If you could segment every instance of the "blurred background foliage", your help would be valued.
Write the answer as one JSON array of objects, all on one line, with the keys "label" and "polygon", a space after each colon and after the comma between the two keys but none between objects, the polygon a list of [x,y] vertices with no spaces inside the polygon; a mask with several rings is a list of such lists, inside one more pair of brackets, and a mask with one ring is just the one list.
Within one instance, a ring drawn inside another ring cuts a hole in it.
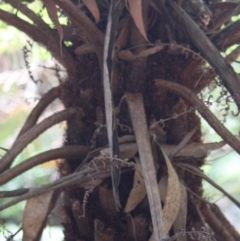
[{"label": "blurred background foliage", "polygon": [[[41,83],[35,84],[29,77],[28,72],[25,66],[22,48],[27,45],[27,41],[32,41],[25,34],[12,27],[0,21],[0,127],[0,147],[7,149],[10,148],[21,127],[34,106],[35,106],[42,94],[52,87],[59,84],[53,69],[46,73],[46,69],[56,65],[47,51],[36,43],[33,44],[28,60],[31,64],[31,69],[36,79],[42,79]],[[204,167],[204,172],[237,199],[240,200],[240,172],[239,155],[228,146],[226,144],[222,149],[210,154]],[[58,176],[56,165],[56,160],[34,168],[17,177],[0,188],[3,190],[12,190],[22,188],[34,187],[55,180]],[[29,157],[47,150],[61,146],[64,140],[64,122],[49,129],[43,134],[25,148],[25,150],[15,159],[14,166]],[[216,99],[222,89],[216,86],[210,93],[208,89],[203,93],[207,100],[210,94],[212,95],[210,108],[224,123],[233,134],[238,135],[240,130],[240,117],[233,116],[230,111],[237,111],[235,104],[230,104],[230,110],[226,112],[221,103],[217,104]],[[213,202],[217,203],[237,230],[240,231],[240,210],[219,192],[209,184],[204,182],[205,197]],[[2,212],[0,218],[0,240],[5,240],[4,237],[8,236],[17,231],[20,227],[25,202],[22,202]],[[59,228],[61,224],[54,222],[54,217],[53,222],[48,225],[42,238],[43,241],[52,240],[61,240],[63,235]],[[203,142],[210,142],[221,141],[220,137],[216,134],[214,130],[202,119]],[[40,1],[35,1],[28,7],[40,10],[43,19],[52,25],[45,9],[41,10],[41,5]],[[54,112],[59,111],[62,107],[60,102],[55,102],[45,111],[44,118]],[[240,72],[240,61],[232,64],[238,74]],[[0,2],[0,8],[12,11],[8,5]],[[66,19],[63,15],[60,19],[61,23],[66,23]],[[7,199],[0,199],[0,205],[9,200]],[[0,155],[4,154],[4,150],[0,149]],[[65,73],[62,69],[62,79]],[[228,50],[228,52],[232,51],[234,47]],[[226,113],[226,121],[223,120]]]},{"label": "blurred background foliage", "polygon": [[[0,22],[0,115],[0,147],[6,149],[10,148],[20,129],[32,109],[37,103],[42,94],[52,87],[59,84],[55,75],[55,71],[46,69],[48,67],[55,67],[55,63],[51,59],[51,55],[42,47],[34,43],[27,61],[31,62],[31,69],[35,79],[42,79],[37,85],[29,78],[28,72],[25,66],[24,58],[22,50],[27,43],[27,41],[31,41],[28,36],[11,26],[7,26],[4,22]],[[1,187],[1,191],[32,187],[51,182],[58,178],[57,168],[55,162],[49,162],[24,173]],[[61,146],[64,140],[64,122],[51,128],[30,144],[27,147],[15,160],[14,165],[15,165],[32,156],[47,150]],[[0,240],[5,240],[5,236],[7,237],[18,230],[20,227],[25,201],[21,203],[1,212],[0,219]],[[52,234],[55,240],[60,240],[63,235],[60,231],[56,233],[54,226],[45,230],[42,240],[49,240]],[[62,108],[60,102],[55,101],[45,112],[43,117],[50,115],[54,112],[58,111]],[[40,2],[37,1],[31,4],[33,8],[40,8]],[[10,8],[5,4],[1,4],[0,7],[10,11]],[[4,199],[0,199],[1,204],[10,200],[8,198]],[[48,16],[43,10],[42,14],[46,20]],[[5,151],[0,148],[0,155],[3,155]],[[48,75],[49,79],[45,79]],[[14,238],[17,240],[17,236]]]}]

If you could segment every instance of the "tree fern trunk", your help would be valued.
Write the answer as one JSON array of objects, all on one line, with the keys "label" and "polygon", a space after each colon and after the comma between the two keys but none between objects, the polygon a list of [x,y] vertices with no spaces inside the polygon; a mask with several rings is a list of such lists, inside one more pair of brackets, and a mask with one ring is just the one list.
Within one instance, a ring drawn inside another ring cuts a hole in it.
[{"label": "tree fern trunk", "polygon": [[[89,171],[89,184],[84,188],[76,186],[63,191],[63,210],[62,221],[66,241],[105,241],[112,240],[143,241],[154,240],[153,231],[156,235],[156,228],[152,222],[150,209],[151,201],[142,183],[147,170],[139,168],[140,163],[151,161],[143,159],[141,154],[147,152],[154,160],[156,178],[159,187],[163,212],[158,212],[159,220],[163,222],[162,230],[171,236],[163,240],[171,240],[175,238],[179,241],[214,239],[209,231],[218,231],[218,241],[227,240],[237,240],[237,232],[233,231],[229,233],[219,231],[219,222],[230,225],[223,217],[217,223],[216,210],[203,199],[202,179],[206,177],[200,173],[208,150],[203,146],[199,113],[209,113],[205,117],[212,116],[201,95],[201,91],[212,83],[217,86],[216,78],[215,68],[229,93],[236,99],[238,77],[226,60],[219,53],[207,36],[211,36],[216,48],[226,49],[222,44],[229,39],[228,31],[237,31],[236,25],[226,29],[222,37],[220,27],[230,19],[226,15],[224,21],[220,22],[217,10],[224,8],[224,4],[207,1],[138,1],[128,0],[121,14],[115,34],[106,32],[107,21],[118,21],[118,19],[108,17],[110,1],[83,1],[79,7],[66,0],[54,0],[61,14],[68,17],[68,26],[59,26],[55,10],[46,5],[51,19],[58,28],[59,36],[64,39],[62,48],[55,47],[59,42],[56,31],[50,28],[36,15],[31,15],[24,5],[8,0],[10,4],[32,19],[35,25],[31,25],[12,14],[0,10],[0,19],[17,27],[48,48],[53,54],[67,69],[68,77],[60,86],[60,98],[66,109],[75,108],[79,111],[68,118],[64,146],[74,146],[81,145],[89,147],[90,151],[85,158],[70,157],[62,160],[58,167],[62,178],[85,168]],[[116,35],[112,60],[110,74],[114,113],[109,113],[116,117],[116,126],[120,156],[116,156],[110,160],[107,154],[109,139],[106,125],[103,81],[104,65],[103,55],[105,34]],[[118,188],[121,206],[120,210],[116,210],[116,198],[113,194],[113,186],[111,176],[100,180],[93,177],[92,171],[98,172],[105,170],[107,174],[113,165],[117,168],[124,167]],[[225,141],[239,152],[238,140],[216,119],[210,125],[220,134]],[[127,96],[129,92],[143,97],[144,114],[140,117],[133,116]],[[146,126],[141,127],[149,131],[147,142],[151,144],[151,150],[141,150],[141,130],[136,129],[134,119],[146,117]],[[159,82],[179,85],[179,92],[162,84],[156,84]],[[231,3],[232,14],[237,14],[238,6]],[[223,41],[214,41],[217,30]],[[228,67],[227,74],[223,75],[220,66]],[[203,39],[201,43],[193,37],[193,32]],[[182,87],[190,93],[189,97],[181,93]],[[174,183],[179,190],[173,190],[169,183]],[[176,204],[174,193],[180,193]],[[199,146],[203,148],[200,156],[197,151]],[[213,22],[218,20],[219,27],[216,27]],[[210,54],[205,50],[204,46],[209,47]],[[192,20],[187,22],[184,16]],[[235,43],[240,40],[237,35]],[[214,59],[222,65],[215,64]],[[119,0],[114,7],[118,8]],[[138,130],[140,135],[134,136]],[[177,178],[172,178],[176,172]],[[227,44],[234,44],[232,40]],[[67,40],[71,43],[68,47]]]}]

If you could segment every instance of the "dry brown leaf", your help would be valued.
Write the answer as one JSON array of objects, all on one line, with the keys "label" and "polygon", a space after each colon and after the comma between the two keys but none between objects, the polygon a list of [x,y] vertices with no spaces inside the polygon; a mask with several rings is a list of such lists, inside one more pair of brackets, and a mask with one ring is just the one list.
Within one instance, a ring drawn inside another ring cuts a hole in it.
[{"label": "dry brown leaf", "polygon": [[168,233],[176,218],[179,212],[181,199],[181,194],[180,185],[177,173],[173,167],[171,162],[162,149],[162,151],[167,165],[168,171],[167,192],[163,210],[163,220],[165,227],[165,231],[166,235]]},{"label": "dry brown leaf", "polygon": [[74,49],[74,53],[79,56],[84,55],[82,54],[94,53],[96,50],[95,46],[94,46],[90,44],[83,44]]},{"label": "dry brown leaf", "polygon": [[186,147],[186,145],[190,140],[195,133],[198,129],[199,128],[197,125],[196,127],[191,130],[192,131],[187,132],[187,133],[182,140],[176,147],[171,154],[167,156],[172,159],[185,145]]},{"label": "dry brown leaf", "polygon": [[[181,200],[180,209],[178,214],[173,225],[174,233],[176,234],[182,230],[186,230],[187,212],[187,193],[186,188],[183,183],[180,183],[181,191]],[[177,235],[176,240],[179,241],[185,241],[187,240],[186,235]]]},{"label": "dry brown leaf", "polygon": [[159,188],[161,200],[164,204],[165,203],[167,194],[168,182],[168,176],[166,176],[168,175],[164,176],[160,179],[159,184]]},{"label": "dry brown leaf", "polygon": [[38,240],[40,237],[42,233],[46,220],[49,210],[49,208],[52,204],[53,191],[42,194],[42,195],[29,199],[28,200],[25,207],[23,217],[23,221],[22,225],[23,229],[23,241],[29,241]]},{"label": "dry brown leaf", "polygon": [[[137,153],[138,149],[137,144],[134,142],[130,142],[132,143],[128,143],[120,144],[119,146],[120,158],[123,159],[129,159],[131,158]],[[101,150],[100,153],[103,156],[110,156],[109,148],[105,148]]]},{"label": "dry brown leaf", "polygon": [[63,33],[63,29],[59,21],[57,14],[57,9],[55,4],[54,1],[44,0],[43,1],[45,6],[47,10],[48,14],[50,18],[53,22],[55,26],[56,27],[59,34],[60,40],[60,46],[61,56],[62,54],[62,47]]},{"label": "dry brown leaf", "polygon": [[118,141],[120,145],[121,144],[129,142],[136,142],[136,139],[134,135],[125,135],[121,137],[118,137]]},{"label": "dry brown leaf", "polygon": [[130,193],[125,207],[124,212],[130,212],[142,201],[146,194],[146,190],[144,181],[142,173],[142,169],[141,167],[139,158],[136,157],[135,160],[136,160],[136,164],[140,167],[135,170],[133,187]]},{"label": "dry brown leaf", "polygon": [[[206,143],[202,144],[196,143],[191,143],[185,146],[177,153],[176,152],[176,157],[188,157],[201,158],[206,156],[210,153],[211,153],[211,155],[214,150],[221,153],[218,155],[223,155],[220,148],[222,148],[225,144],[225,142],[218,142],[214,143]],[[129,159],[133,157],[137,153],[138,149],[137,145],[135,141],[135,137],[130,135],[128,136],[124,136],[120,138],[119,139],[120,158],[123,159]],[[157,143],[160,149],[164,151],[167,156],[168,156],[176,149],[176,145],[172,145],[160,144]],[[110,155],[109,150],[108,148],[105,148],[100,151],[101,156],[108,156]],[[209,160],[213,160],[211,159],[208,157]],[[227,144],[226,147],[227,149]]]},{"label": "dry brown leaf", "polygon": [[[175,220],[173,224],[174,232],[175,234],[184,229],[185,231],[186,229],[187,210],[187,192],[185,187],[181,182],[180,184],[181,200],[180,207],[179,211]],[[168,186],[168,176],[163,176],[160,181],[159,184],[159,188],[161,199],[165,204],[166,201]],[[176,235],[176,240],[179,241],[186,241],[186,235]]]},{"label": "dry brown leaf", "polygon": [[82,0],[83,2],[89,10],[95,19],[95,23],[98,23],[100,20],[100,13],[97,5],[95,0]]},{"label": "dry brown leaf", "polygon": [[148,41],[146,34],[146,33],[143,20],[142,11],[142,1],[140,0],[128,0],[129,10],[134,21],[136,25],[140,32],[147,41]]},{"label": "dry brown leaf", "polygon": [[144,50],[138,54],[134,54],[129,50],[124,50],[117,52],[117,57],[123,60],[129,61],[133,61],[140,58],[144,58],[154,54],[162,50],[166,46],[162,45],[159,45],[152,48],[149,48]]},{"label": "dry brown leaf", "polygon": [[135,143],[124,143],[126,144],[122,144],[119,146],[120,152],[120,158],[123,159],[129,159],[136,155],[136,154],[138,150],[137,144]]}]

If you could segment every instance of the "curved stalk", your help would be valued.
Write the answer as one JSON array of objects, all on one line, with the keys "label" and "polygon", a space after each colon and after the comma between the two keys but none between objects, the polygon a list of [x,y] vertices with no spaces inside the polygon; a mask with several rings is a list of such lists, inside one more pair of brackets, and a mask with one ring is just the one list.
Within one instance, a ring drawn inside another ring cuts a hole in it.
[{"label": "curved stalk", "polygon": [[25,123],[17,137],[15,141],[19,139],[19,137],[29,130],[29,129],[35,125],[39,117],[46,107],[58,97],[59,97],[60,93],[59,87],[54,87],[45,94],[34,108],[31,112]]},{"label": "curved stalk", "polygon": [[54,149],[41,153],[30,158],[29,158],[18,165],[10,169],[3,173],[0,177],[0,185],[4,184],[5,183],[26,171],[40,164],[53,160],[61,158],[75,158],[84,159],[87,154],[89,150],[89,147],[83,146],[65,146],[67,147],[63,147]]},{"label": "curved stalk", "polygon": [[4,171],[10,167],[15,157],[32,141],[39,136],[39,135],[52,126],[67,119],[78,112],[77,109],[71,108],[57,113],[47,118],[32,128],[20,137],[17,141],[12,147],[3,157],[0,162],[0,172]]},{"label": "curved stalk", "polygon": [[192,91],[184,86],[181,85],[173,82],[160,79],[156,79],[155,81],[155,85],[159,90],[166,89],[167,89],[176,93],[180,95],[186,99],[192,106],[197,108],[198,111],[201,115],[216,132],[222,137],[224,141],[228,144],[240,154],[240,142],[216,117]]}]

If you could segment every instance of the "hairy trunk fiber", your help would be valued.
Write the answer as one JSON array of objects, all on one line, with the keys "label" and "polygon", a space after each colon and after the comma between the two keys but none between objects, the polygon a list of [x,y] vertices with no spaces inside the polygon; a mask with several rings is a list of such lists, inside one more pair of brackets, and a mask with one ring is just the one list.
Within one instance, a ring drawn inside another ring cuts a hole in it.
[{"label": "hairy trunk fiber", "polygon": [[[176,46],[176,50],[166,49],[149,57],[145,58],[145,64],[141,67],[141,58],[135,65],[131,62],[117,61],[114,67],[113,92],[118,135],[119,138],[129,135],[133,135],[133,129],[124,94],[129,85],[132,81],[131,77],[135,74],[142,82],[129,87],[134,91],[140,91],[143,95],[148,127],[152,126],[149,137],[153,139],[153,145],[159,144],[178,145],[191,130],[198,128],[188,143],[201,143],[201,135],[200,120],[191,104],[177,94],[162,88],[158,90],[155,86],[155,79],[164,79],[181,84],[190,89],[196,94],[207,85],[214,75],[210,68],[205,68],[202,60],[193,56],[181,46]],[[151,220],[148,205],[147,196],[140,202],[135,209],[128,213],[124,212],[124,208],[133,185],[133,177],[134,171],[122,174],[119,189],[122,209],[117,213],[112,191],[112,186],[110,178],[106,179],[90,193],[88,199],[84,201],[84,194],[89,191],[81,188],[72,189],[64,192],[64,204],[66,215],[63,221],[66,240],[130,240],[147,241],[151,235]],[[98,62],[94,54],[82,54],[78,59],[78,76],[72,76],[69,72],[69,78],[61,87],[61,98],[66,108],[73,107],[81,108],[83,115],[76,115],[67,122],[67,129],[65,145],[82,145],[91,146],[92,150],[107,145],[107,133],[104,118],[104,104],[100,71]],[[202,179],[191,172],[176,168],[180,179],[196,196],[188,195],[187,208],[187,224],[181,228],[188,230],[194,229],[199,230],[203,225],[197,210],[203,209],[202,201],[195,196],[202,197]],[[75,171],[83,161],[82,159],[70,158],[62,162],[59,168],[62,175],[66,175]],[[196,158],[190,156],[186,158],[182,157],[173,158],[173,162],[183,162],[199,168],[204,164],[204,156]],[[161,153],[157,153],[155,161],[160,167],[157,173],[158,182],[167,174],[166,165]],[[153,33],[158,32],[160,23],[151,28]],[[160,39],[161,35],[153,37]],[[201,78],[206,71],[208,74]],[[90,185],[93,180],[89,177]],[[141,69],[136,65],[140,63]],[[134,157],[129,160],[134,162]]]}]

